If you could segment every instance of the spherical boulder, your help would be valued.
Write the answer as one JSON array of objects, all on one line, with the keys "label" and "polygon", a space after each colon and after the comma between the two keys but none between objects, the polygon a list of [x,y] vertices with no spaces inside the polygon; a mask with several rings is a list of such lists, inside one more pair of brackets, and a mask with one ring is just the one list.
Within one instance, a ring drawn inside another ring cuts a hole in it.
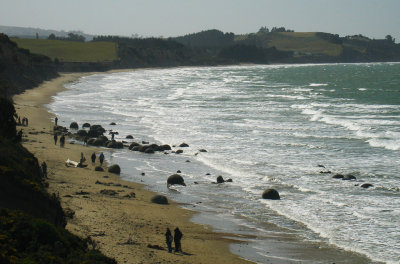
[{"label": "spherical boulder", "polygon": [[108,172],[118,174],[120,174],[121,170],[119,165],[117,164],[113,164],[115,165],[110,165],[112,166],[108,167]]},{"label": "spherical boulder", "polygon": [[88,133],[87,132],[86,130],[78,130],[76,134],[81,137],[86,137]]},{"label": "spherical boulder", "polygon": [[356,177],[354,175],[348,174],[349,175],[345,175],[342,179],[343,180],[356,180]]},{"label": "spherical boulder", "polygon": [[167,180],[167,184],[170,185],[181,185],[186,186],[186,185],[182,176],[177,174],[172,174],[174,175],[169,176]]},{"label": "spherical boulder", "polygon": [[344,177],[344,175],[340,174],[334,174],[336,175],[332,176],[332,178],[337,179],[343,179]]},{"label": "spherical boulder", "polygon": [[274,189],[267,189],[263,192],[262,197],[263,199],[280,200],[280,196],[278,192]]},{"label": "spherical boulder", "polygon": [[114,122],[112,122],[108,125],[116,125],[116,123]]},{"label": "spherical boulder", "polygon": [[84,123],[82,126],[82,128],[89,128],[92,126],[88,123]]},{"label": "spherical boulder", "polygon": [[182,154],[183,152],[183,150],[179,149],[174,153],[178,154]]},{"label": "spherical boulder", "polygon": [[166,196],[162,195],[156,195],[152,197],[151,200],[152,203],[161,204],[168,204],[168,200]]},{"label": "spherical boulder", "polygon": [[139,146],[140,146],[140,144],[136,142],[132,142],[129,146],[129,148],[131,151],[134,147]]},{"label": "spherical boulder", "polygon": [[171,146],[167,144],[163,144],[165,145],[161,145],[160,147],[162,150],[160,151],[172,150]]},{"label": "spherical boulder", "polygon": [[373,185],[369,183],[365,183],[361,185],[362,188],[366,188],[373,187]]},{"label": "spherical boulder", "polygon": [[73,122],[70,124],[70,128],[74,129],[78,129],[79,128],[79,124],[78,126],[77,122]]},{"label": "spherical boulder", "polygon": [[217,178],[217,183],[224,183],[225,181],[221,175],[220,174]]},{"label": "spherical boulder", "polygon": [[133,139],[133,136],[132,135],[128,135],[127,134],[126,139]]},{"label": "spherical boulder", "polygon": [[188,147],[190,146],[186,143],[182,143],[178,146],[181,147]]},{"label": "spherical boulder", "polygon": [[96,166],[94,170],[97,171],[105,172],[104,171],[104,169],[100,166]]}]

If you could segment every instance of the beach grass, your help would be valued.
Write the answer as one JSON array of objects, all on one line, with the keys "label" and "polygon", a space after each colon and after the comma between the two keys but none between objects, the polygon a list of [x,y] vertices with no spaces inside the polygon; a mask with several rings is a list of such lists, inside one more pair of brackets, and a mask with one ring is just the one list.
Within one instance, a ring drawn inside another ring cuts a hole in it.
[{"label": "beach grass", "polygon": [[108,62],[118,60],[117,49],[116,43],[110,42],[79,42],[59,40],[37,39],[28,39],[12,38],[13,41],[16,42],[19,47],[30,50],[30,52],[44,55],[49,57],[54,60],[57,59],[62,62]]}]

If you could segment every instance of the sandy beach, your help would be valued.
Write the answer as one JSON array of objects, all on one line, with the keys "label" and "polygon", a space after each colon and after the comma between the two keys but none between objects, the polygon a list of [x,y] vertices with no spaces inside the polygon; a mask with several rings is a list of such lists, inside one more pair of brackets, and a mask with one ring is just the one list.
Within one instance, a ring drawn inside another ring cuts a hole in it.
[{"label": "sandy beach", "polygon": [[[190,221],[195,212],[180,207],[178,203],[170,200],[168,205],[151,204],[151,199],[156,193],[147,190],[140,184],[121,180],[119,176],[106,172],[98,172],[93,169],[99,164],[98,158],[95,164],[90,163],[90,157],[93,152],[99,153],[108,149],[89,147],[67,140],[64,148],[60,148],[59,141],[55,146],[53,136],[54,117],[45,107],[58,92],[65,90],[64,84],[75,81],[86,74],[82,73],[62,74],[61,76],[13,98],[18,116],[29,118],[29,126],[16,128],[23,130],[23,145],[37,157],[40,163],[44,160],[48,166],[48,174],[49,192],[58,194],[64,209],[69,216],[66,228],[73,233],[84,238],[89,237],[94,241],[93,245],[106,255],[114,258],[120,263],[253,263],[231,252],[228,246],[232,243],[238,243],[246,238],[236,235],[213,232],[212,226],[197,224]],[[368,259],[361,255],[324,244],[305,243],[293,235],[276,234],[272,232],[270,237],[262,237],[266,244],[265,252],[269,255],[263,259],[262,263],[298,263],[298,259],[318,263],[371,263]],[[182,246],[183,253],[168,253],[164,235],[168,226],[173,231],[178,226],[183,233]],[[64,162],[68,159],[79,161],[82,152],[86,158],[88,166],[84,168],[67,167]],[[238,254],[253,259],[257,252],[252,251],[245,243],[233,250]],[[106,163],[102,166],[106,170]]]},{"label": "sandy beach", "polygon": [[[99,153],[102,149],[88,147],[78,144],[72,144],[67,141],[64,148],[54,144],[53,136],[54,116],[43,106],[52,100],[52,96],[64,89],[63,84],[74,81],[85,75],[80,74],[64,74],[53,80],[13,98],[17,113],[28,118],[30,126],[17,128],[23,130],[23,145],[37,157],[40,163],[46,161],[48,168],[48,174],[49,192],[58,194],[61,199],[62,207],[74,217],[68,219],[67,230],[82,237],[90,236],[94,240],[94,245],[106,255],[114,258],[120,263],[251,263],[229,252],[229,243],[233,242],[231,234],[223,234],[212,232],[210,227],[189,222],[193,212],[180,208],[177,203],[169,200],[169,205],[160,205],[149,202],[155,193],[143,189],[142,185],[121,180],[118,175],[114,175],[107,172],[94,172],[94,166],[99,165],[98,158],[93,166],[89,160],[93,152]],[[172,232],[178,226],[183,233],[182,246],[183,253],[168,253],[165,241],[165,231],[168,226]],[[64,162],[68,159],[79,161],[81,151],[85,155],[89,166],[85,168],[66,167]]]}]

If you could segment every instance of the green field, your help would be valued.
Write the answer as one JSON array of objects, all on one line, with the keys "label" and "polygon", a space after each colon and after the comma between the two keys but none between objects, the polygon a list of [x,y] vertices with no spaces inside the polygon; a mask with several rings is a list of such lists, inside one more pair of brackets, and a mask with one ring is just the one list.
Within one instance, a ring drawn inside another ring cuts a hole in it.
[{"label": "green field", "polygon": [[28,49],[31,53],[35,53],[45,55],[53,59],[57,59],[64,62],[108,62],[118,60],[116,43],[110,42],[79,42],[58,40],[38,39],[25,39],[13,38],[12,40],[21,48]]},{"label": "green field", "polygon": [[[288,51],[292,51],[296,53],[300,56],[305,54],[314,55],[340,56],[342,50],[341,45],[332,43],[322,39],[317,36],[315,32],[278,32],[280,33],[256,34],[257,42],[266,48],[275,47],[279,50]],[[243,35],[236,38],[236,41],[245,40],[249,35]]]}]

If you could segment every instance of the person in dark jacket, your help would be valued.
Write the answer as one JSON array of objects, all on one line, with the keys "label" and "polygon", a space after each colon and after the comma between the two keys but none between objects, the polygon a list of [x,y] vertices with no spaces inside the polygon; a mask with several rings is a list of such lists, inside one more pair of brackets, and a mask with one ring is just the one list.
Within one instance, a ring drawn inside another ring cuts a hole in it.
[{"label": "person in dark jacket", "polygon": [[168,252],[171,253],[172,251],[172,245],[173,237],[169,228],[167,228],[167,230],[165,234],[167,247],[168,247]]},{"label": "person in dark jacket", "polygon": [[93,152],[91,156],[92,165],[93,163],[94,165],[96,158],[96,154]]},{"label": "person in dark jacket", "polygon": [[55,146],[57,144],[58,136],[55,132],[54,137]]},{"label": "person in dark jacket", "polygon": [[99,156],[100,165],[102,166],[104,159],[104,155],[102,151],[101,154]]},{"label": "person in dark jacket", "polygon": [[174,230],[174,238],[175,248],[175,252],[182,252],[181,245],[181,239],[183,235],[181,231],[180,231],[178,227]]},{"label": "person in dark jacket", "polygon": [[65,141],[65,137],[63,134],[60,138],[60,147],[64,147]]}]

